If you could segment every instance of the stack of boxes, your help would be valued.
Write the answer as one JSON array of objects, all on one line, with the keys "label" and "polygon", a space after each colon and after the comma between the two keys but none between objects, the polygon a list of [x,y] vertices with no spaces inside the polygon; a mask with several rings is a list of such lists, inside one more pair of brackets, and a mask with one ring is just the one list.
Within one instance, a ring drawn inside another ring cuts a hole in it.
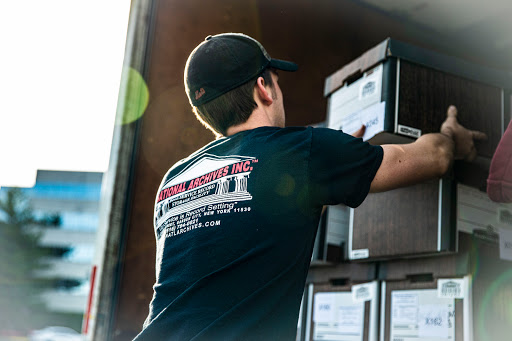
[{"label": "stack of boxes", "polygon": [[341,205],[328,208],[319,228],[301,311],[299,340],[431,341],[436,340],[507,340],[512,329],[512,263],[507,257],[502,237],[500,250],[500,228],[511,229],[512,205],[492,203],[485,194],[486,181],[492,156],[511,117],[512,75],[476,65],[388,38],[327,78],[325,84],[325,95],[328,99],[327,126],[351,134],[364,124],[367,128],[363,139],[372,144],[409,143],[424,134],[438,132],[450,105],[456,105],[459,112],[458,120],[465,128],[486,132],[488,139],[477,144],[478,156],[473,163],[457,161],[451,172],[441,179],[382,193],[370,194],[360,207],[353,209]]}]

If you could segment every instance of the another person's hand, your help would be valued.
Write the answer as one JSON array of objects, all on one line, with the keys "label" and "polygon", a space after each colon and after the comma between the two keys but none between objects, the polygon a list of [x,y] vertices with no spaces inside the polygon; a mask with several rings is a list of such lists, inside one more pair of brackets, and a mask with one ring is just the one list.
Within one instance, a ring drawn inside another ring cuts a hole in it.
[{"label": "another person's hand", "polygon": [[454,160],[460,160],[471,161],[475,159],[477,155],[477,152],[473,141],[481,140],[485,140],[487,137],[485,133],[477,131],[470,130],[460,125],[457,119],[457,108],[453,105],[448,108],[446,119],[441,126],[441,133],[452,138],[455,144],[454,155]]}]

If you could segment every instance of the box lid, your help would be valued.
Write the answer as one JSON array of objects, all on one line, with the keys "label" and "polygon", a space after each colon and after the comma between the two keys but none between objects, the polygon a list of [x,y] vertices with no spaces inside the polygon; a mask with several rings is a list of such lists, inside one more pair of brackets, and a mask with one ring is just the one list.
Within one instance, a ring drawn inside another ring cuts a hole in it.
[{"label": "box lid", "polygon": [[508,89],[512,89],[512,73],[508,71],[502,71],[471,63],[459,58],[445,55],[426,49],[405,43],[391,38],[388,38],[364,53],[359,57],[326,78],[324,89],[324,96],[327,96],[342,86],[348,81],[359,78],[362,74],[378,64],[389,58],[397,58],[402,59],[458,76],[490,85]]},{"label": "box lid", "polygon": [[414,281],[414,278],[429,275],[432,280],[439,278],[461,277],[470,273],[471,269],[470,257],[468,253],[416,258],[391,260],[381,263],[379,268],[378,279],[387,281],[410,280]]},{"label": "box lid", "polygon": [[307,277],[306,283],[327,283],[345,280],[347,285],[351,285],[356,283],[367,282],[375,280],[377,276],[377,267],[376,263],[339,263],[333,266],[314,266],[310,267]]}]

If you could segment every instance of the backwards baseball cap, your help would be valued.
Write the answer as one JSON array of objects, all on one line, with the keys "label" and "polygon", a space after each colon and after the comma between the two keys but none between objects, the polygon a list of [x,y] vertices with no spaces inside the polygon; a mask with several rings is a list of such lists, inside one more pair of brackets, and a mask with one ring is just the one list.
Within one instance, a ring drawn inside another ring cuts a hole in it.
[{"label": "backwards baseball cap", "polygon": [[187,61],[184,73],[185,87],[190,103],[195,106],[199,106],[208,102],[247,82],[258,75],[268,67],[286,71],[295,71],[299,68],[295,63],[271,58],[261,44],[256,40],[246,35],[238,33],[226,33],[208,37],[192,51]]}]

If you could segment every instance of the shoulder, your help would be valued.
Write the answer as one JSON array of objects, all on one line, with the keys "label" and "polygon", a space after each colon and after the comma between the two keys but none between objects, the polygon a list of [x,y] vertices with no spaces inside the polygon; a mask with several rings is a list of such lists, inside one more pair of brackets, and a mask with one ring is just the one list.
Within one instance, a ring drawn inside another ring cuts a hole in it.
[{"label": "shoulder", "polygon": [[283,128],[277,127],[260,127],[247,132],[241,136],[235,137],[234,143],[249,149],[254,149],[260,152],[279,152],[280,150],[297,149],[309,146],[312,135],[312,128],[308,127],[287,127]]},{"label": "shoulder", "polygon": [[347,156],[348,154],[353,153],[360,155],[373,152],[382,153],[382,148],[376,145],[372,145],[368,142],[362,140],[362,138],[357,138],[343,132],[344,131],[325,128],[312,128],[311,137],[313,154],[328,154],[341,156],[343,155]]},{"label": "shoulder", "polygon": [[281,143],[287,141],[302,140],[300,141],[319,140],[324,140],[328,141],[333,139],[341,141],[351,141],[355,138],[339,130],[335,130],[328,128],[320,128],[308,126],[309,127],[287,127],[283,128],[273,127],[265,127],[254,129],[251,133],[247,135],[247,138],[256,138],[264,139],[267,141],[277,141]]},{"label": "shoulder", "polygon": [[341,130],[337,130],[329,128],[312,128],[312,133],[315,140],[322,139],[334,139],[347,142],[360,143],[368,144],[367,142],[363,142],[362,138],[357,138],[344,132]]},{"label": "shoulder", "polygon": [[277,139],[281,138],[296,137],[303,137],[311,134],[311,130],[314,128],[308,127],[287,127],[283,128],[277,127],[261,127],[251,130],[247,135],[247,137],[259,137]]}]

